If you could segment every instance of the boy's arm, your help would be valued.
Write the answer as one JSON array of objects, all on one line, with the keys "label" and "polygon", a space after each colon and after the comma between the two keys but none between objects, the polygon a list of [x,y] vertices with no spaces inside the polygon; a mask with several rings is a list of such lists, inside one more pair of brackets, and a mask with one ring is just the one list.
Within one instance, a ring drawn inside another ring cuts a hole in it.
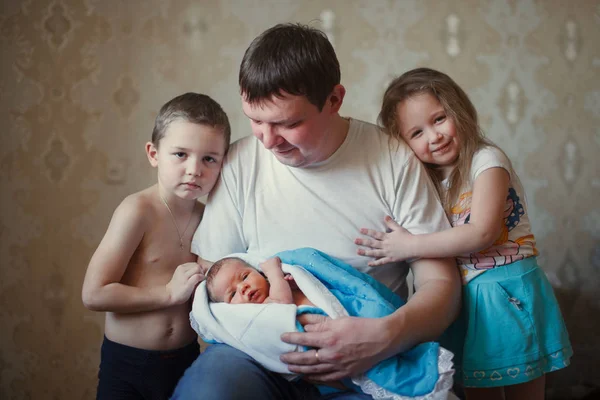
[{"label": "boy's arm", "polygon": [[286,304],[293,304],[293,298],[290,284],[285,280],[281,265],[281,261],[278,256],[267,260],[260,265],[261,269],[266,276],[270,284],[269,297],[270,302]]},{"label": "boy's arm", "polygon": [[147,225],[145,209],[143,200],[129,196],[121,203],[115,211],[105,235],[90,261],[84,281],[82,292],[82,299],[85,306],[89,309],[95,311],[106,311],[122,313],[128,313],[148,311],[165,308],[177,304],[181,304],[188,300],[195,285],[201,281],[200,266],[195,263],[188,263],[179,266],[168,284],[142,288],[127,285],[120,283],[132,256],[141,242]]}]

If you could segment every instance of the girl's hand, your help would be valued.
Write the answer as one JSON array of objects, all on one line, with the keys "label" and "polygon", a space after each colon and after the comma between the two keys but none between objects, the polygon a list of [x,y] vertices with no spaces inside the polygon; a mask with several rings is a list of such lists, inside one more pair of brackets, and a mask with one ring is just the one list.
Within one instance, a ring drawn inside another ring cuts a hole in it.
[{"label": "girl's hand", "polygon": [[360,255],[376,258],[376,260],[368,263],[369,266],[379,266],[388,263],[402,261],[416,257],[416,255],[411,253],[411,244],[414,239],[413,235],[394,221],[391,217],[387,216],[384,221],[390,231],[386,233],[370,229],[362,228],[359,233],[370,237],[372,239],[363,239],[359,238],[355,239],[355,244],[367,247],[367,249],[360,248],[356,251]]}]

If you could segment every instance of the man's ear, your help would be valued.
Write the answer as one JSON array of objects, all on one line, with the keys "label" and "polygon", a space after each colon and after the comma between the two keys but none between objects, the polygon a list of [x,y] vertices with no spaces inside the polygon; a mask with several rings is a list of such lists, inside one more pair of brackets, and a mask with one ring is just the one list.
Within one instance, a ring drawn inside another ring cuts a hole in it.
[{"label": "man's ear", "polygon": [[333,87],[332,92],[327,100],[330,104],[330,108],[332,113],[338,113],[343,103],[344,98],[346,91],[344,86],[340,84]]},{"label": "man's ear", "polygon": [[145,146],[146,154],[150,163],[153,167],[157,167],[158,163],[157,154],[158,150],[155,145],[151,142],[147,142]]}]

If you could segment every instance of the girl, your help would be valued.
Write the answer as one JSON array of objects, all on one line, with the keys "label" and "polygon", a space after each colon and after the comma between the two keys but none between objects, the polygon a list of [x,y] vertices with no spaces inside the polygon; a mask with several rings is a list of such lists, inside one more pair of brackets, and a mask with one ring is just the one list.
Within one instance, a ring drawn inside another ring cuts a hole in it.
[{"label": "girl", "polygon": [[414,258],[455,256],[463,278],[463,307],[461,315],[445,336],[454,343],[445,343],[456,355],[458,381],[462,380],[468,399],[544,399],[545,373],[568,366],[572,351],[568,336],[553,290],[544,273],[537,265],[535,239],[531,232],[523,190],[508,158],[500,149],[484,137],[478,123],[477,112],[465,92],[447,75],[431,69],[419,68],[408,72],[393,81],[385,92],[379,122],[390,136],[404,140],[425,165],[437,188],[453,228],[432,234],[412,235],[387,216],[385,221],[389,231],[385,233],[363,228],[360,233],[369,237],[356,239],[359,254],[376,258],[368,264],[372,266]]}]

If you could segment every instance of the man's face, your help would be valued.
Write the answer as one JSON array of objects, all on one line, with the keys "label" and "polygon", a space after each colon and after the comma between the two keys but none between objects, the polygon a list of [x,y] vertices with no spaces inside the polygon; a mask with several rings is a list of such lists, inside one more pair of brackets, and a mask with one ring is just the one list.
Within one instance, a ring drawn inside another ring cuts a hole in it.
[{"label": "man's face", "polygon": [[305,96],[294,96],[283,92],[281,97],[273,96],[261,103],[249,104],[242,95],[242,107],[245,114],[250,120],[253,133],[256,138],[261,141],[265,148],[271,151],[280,162],[291,167],[305,167],[325,160],[336,150],[327,144],[331,141],[331,133],[333,116],[337,114],[338,107],[332,106],[331,95],[326,102],[322,111],[308,101]]}]

